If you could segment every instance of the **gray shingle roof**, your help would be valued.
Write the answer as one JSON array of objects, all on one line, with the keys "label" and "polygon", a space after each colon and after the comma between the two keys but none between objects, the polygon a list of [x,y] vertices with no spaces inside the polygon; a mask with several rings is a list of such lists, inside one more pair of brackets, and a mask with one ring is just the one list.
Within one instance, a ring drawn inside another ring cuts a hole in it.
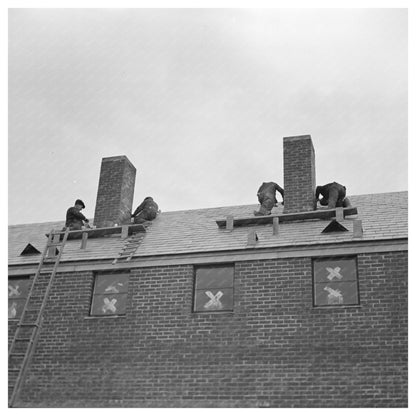
[{"label": "gray shingle roof", "polygon": [[[353,196],[349,197],[352,203],[358,210],[358,216],[347,217],[342,223],[349,232],[321,234],[330,221],[326,220],[312,220],[280,224],[279,235],[272,235],[272,225],[254,226],[259,239],[255,249],[291,246],[354,242],[352,230],[352,220],[357,217],[363,221],[363,237],[358,241],[368,241],[407,238],[408,233],[407,216],[407,192],[388,193]],[[252,227],[236,227],[232,232],[218,228],[215,220],[225,218],[228,214],[238,218],[253,215],[253,210],[258,209],[258,205],[235,206],[168,212],[161,213],[149,228],[134,257],[220,251],[227,250],[238,250],[247,248],[247,236]],[[64,221],[9,226],[9,265],[20,265],[38,263],[41,255],[19,256],[29,242],[42,253],[46,240],[45,234],[53,229],[62,229]],[[68,241],[60,262],[80,260],[93,260],[115,258],[121,250],[125,242],[118,236],[89,239],[86,249],[80,250],[80,240]],[[282,213],[283,206],[273,208],[273,213]]]}]

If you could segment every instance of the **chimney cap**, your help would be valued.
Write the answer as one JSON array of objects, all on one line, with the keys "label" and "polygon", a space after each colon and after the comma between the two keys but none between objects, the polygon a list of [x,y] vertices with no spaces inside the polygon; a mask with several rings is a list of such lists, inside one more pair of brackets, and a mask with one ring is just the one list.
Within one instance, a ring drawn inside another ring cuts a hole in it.
[{"label": "chimney cap", "polygon": [[136,169],[132,163],[127,157],[128,156],[122,155],[118,155],[120,156],[102,157],[102,162],[120,161],[127,161],[136,171]]},{"label": "chimney cap", "polygon": [[298,136],[294,136],[284,137],[283,140],[287,142],[288,141],[304,140],[309,139],[307,140],[311,140],[311,135],[300,135]]}]

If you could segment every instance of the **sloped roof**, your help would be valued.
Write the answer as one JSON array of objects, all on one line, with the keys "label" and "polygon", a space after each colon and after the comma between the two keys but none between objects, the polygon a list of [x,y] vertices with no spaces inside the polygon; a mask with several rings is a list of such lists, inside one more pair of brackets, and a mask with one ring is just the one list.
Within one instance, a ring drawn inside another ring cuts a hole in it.
[{"label": "sloped roof", "polygon": [[[378,194],[350,196],[351,204],[358,208],[358,215],[346,218],[342,223],[349,231],[337,233],[320,233],[329,224],[330,220],[318,220],[300,221],[280,224],[279,235],[272,235],[272,225],[262,225],[254,226],[259,239],[255,249],[291,246],[353,242],[352,221],[356,217],[362,220],[363,236],[359,241],[385,240],[407,238],[408,233],[407,216],[407,192],[395,192]],[[247,249],[247,236],[253,226],[236,228],[232,231],[218,228],[215,220],[225,218],[228,214],[237,217],[246,217],[252,215],[254,210],[259,208],[257,204],[250,205],[165,212],[161,213],[148,229],[143,240],[135,253],[134,257],[196,253]],[[9,265],[20,265],[38,263],[41,255],[19,256],[29,242],[42,253],[46,240],[45,234],[54,229],[62,229],[64,221],[9,226]],[[115,258],[122,249],[125,242],[117,235],[108,237],[89,239],[86,249],[80,250],[80,240],[67,241],[61,261],[92,260]],[[273,208],[273,214],[282,212],[283,206]]]}]

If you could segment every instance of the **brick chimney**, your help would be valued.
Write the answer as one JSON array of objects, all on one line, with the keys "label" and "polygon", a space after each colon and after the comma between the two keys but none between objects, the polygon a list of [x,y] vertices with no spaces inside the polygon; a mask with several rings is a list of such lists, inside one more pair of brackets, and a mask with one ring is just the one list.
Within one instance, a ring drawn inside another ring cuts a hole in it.
[{"label": "brick chimney", "polygon": [[310,135],[287,137],[283,138],[284,162],[284,213],[293,213],[311,211],[316,209],[316,204],[314,195],[316,187],[315,168],[315,154],[313,144]]},{"label": "brick chimney", "polygon": [[115,156],[102,159],[94,219],[94,224],[97,228],[114,226],[116,224],[129,223],[133,200],[135,183],[136,169],[126,156]]}]

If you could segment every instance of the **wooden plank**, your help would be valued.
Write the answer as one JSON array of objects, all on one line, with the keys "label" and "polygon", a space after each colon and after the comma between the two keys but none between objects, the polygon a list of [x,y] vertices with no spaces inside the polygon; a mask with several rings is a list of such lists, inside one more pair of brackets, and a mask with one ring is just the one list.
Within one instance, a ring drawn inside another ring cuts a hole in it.
[{"label": "wooden plank", "polygon": [[278,235],[279,231],[279,219],[278,217],[274,217],[273,220],[273,235]]},{"label": "wooden plank", "polygon": [[82,232],[82,238],[81,247],[79,248],[83,249],[86,249],[88,237],[88,233],[84,232],[83,234]]},{"label": "wooden plank", "polygon": [[226,221],[226,229],[228,230],[232,230],[234,227],[234,220],[233,216],[227,216]]},{"label": "wooden plank", "polygon": [[49,258],[55,258],[57,255],[57,246],[60,246],[60,237],[57,235],[53,235],[52,241],[48,249],[48,251],[46,257]]},{"label": "wooden plank", "polygon": [[[273,218],[279,217],[276,215],[271,215],[269,216],[258,216],[246,217],[234,218],[234,227],[238,227],[252,225],[259,225],[272,224],[273,222]],[[222,220],[216,220],[217,224],[218,224],[219,228],[225,228],[226,224],[226,220],[224,219],[220,219]]]},{"label": "wooden plank", "polygon": [[[255,216],[234,218],[234,227],[253,225],[258,225],[273,224],[274,218],[278,218],[280,223],[294,221],[317,219],[330,219],[336,217],[336,209],[322,209],[318,210],[297,213],[281,214],[265,216]],[[350,207],[346,208],[343,208],[343,216],[355,215],[359,212],[356,207]],[[226,228],[226,219],[215,220],[219,228]]]},{"label": "wooden plank", "polygon": [[123,225],[122,228],[121,238],[123,239],[127,238],[129,234],[128,235],[129,225]]},{"label": "wooden plank", "polygon": [[336,213],[336,221],[340,222],[341,221],[344,219],[344,214],[343,209],[342,207],[338,207],[335,209]]},{"label": "wooden plank", "polygon": [[[314,219],[330,219],[336,217],[336,209],[322,209],[313,211],[289,214],[283,214],[279,215],[280,222],[288,221],[292,221]],[[355,215],[359,213],[356,207],[350,207],[346,208],[343,208],[344,217],[346,216]]]},{"label": "wooden plank", "polygon": [[248,235],[247,238],[247,244],[248,246],[252,246],[256,244],[258,240],[258,237],[255,231],[256,230],[251,230]]},{"label": "wooden plank", "polygon": [[361,237],[363,236],[363,232],[362,221],[363,220],[357,219],[353,221],[353,237]]},{"label": "wooden plank", "polygon": [[[87,233],[89,238],[98,238],[103,237],[108,235],[121,234],[122,232],[122,226],[118,226],[116,227],[94,228],[89,229],[69,231],[68,240],[81,239],[83,233]],[[136,232],[146,232],[146,228],[141,224],[131,224],[128,229],[128,236]],[[56,235],[63,236],[65,232],[63,231],[58,231],[53,233]],[[48,237],[49,233],[45,235]]]}]

